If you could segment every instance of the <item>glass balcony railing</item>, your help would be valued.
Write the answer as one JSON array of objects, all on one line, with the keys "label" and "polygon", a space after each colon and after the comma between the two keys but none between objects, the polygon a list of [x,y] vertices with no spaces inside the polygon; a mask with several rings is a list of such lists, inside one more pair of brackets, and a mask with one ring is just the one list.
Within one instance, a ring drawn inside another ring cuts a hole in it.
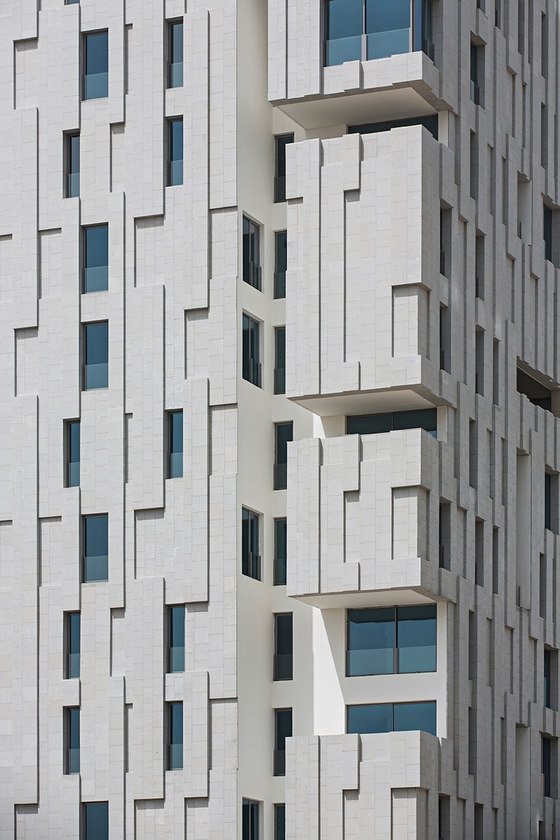
[{"label": "glass balcony railing", "polygon": [[83,275],[83,289],[84,293],[108,290],[108,265],[98,265],[84,268]]},{"label": "glass balcony railing", "polygon": [[103,72],[99,73],[88,74],[84,76],[84,99],[87,100],[108,97],[108,72]]},{"label": "glass balcony railing", "polygon": [[67,197],[78,197],[80,194],[80,172],[76,173],[69,173],[67,176]]},{"label": "glass balcony railing", "polygon": [[279,271],[274,273],[274,298],[277,299],[285,298],[286,294],[286,271]]},{"label": "glass balcony railing", "polygon": [[274,375],[274,394],[285,394],[286,389],[285,384],[286,375],[285,368],[275,368]]},{"label": "glass balcony railing", "polygon": [[169,650],[169,673],[183,672],[185,669],[185,650],[184,646],[172,646]]},{"label": "glass balcony railing", "polygon": [[168,769],[172,770],[181,769],[183,768],[183,744],[169,744],[169,752],[168,759],[169,757]]},{"label": "glass balcony railing", "polygon": [[169,64],[169,88],[175,88],[183,86],[183,62],[173,62]]},{"label": "glass balcony railing", "polygon": [[103,581],[108,581],[108,555],[100,555],[98,556],[90,555],[84,557],[84,582]]},{"label": "glass balcony railing", "polygon": [[168,186],[183,185],[183,159],[178,159],[170,162],[168,166]]},{"label": "glass balcony railing", "polygon": [[80,677],[80,653],[69,653],[67,666],[68,670],[68,678],[71,679]]},{"label": "glass balcony railing", "polygon": [[287,488],[287,463],[274,464],[274,489],[278,490]]},{"label": "glass balcony railing", "polygon": [[293,676],[293,654],[289,653],[283,654],[276,654],[273,660],[274,680],[291,680]]},{"label": "glass balcony railing", "polygon": [[68,773],[71,774],[80,773],[80,748],[75,748],[73,749],[68,749],[68,754],[67,758],[68,764]]},{"label": "glass balcony railing", "polygon": [[169,478],[175,478],[183,476],[183,452],[172,452],[169,456]]},{"label": "glass balcony railing", "polygon": [[101,363],[97,364],[88,364],[84,365],[84,389],[89,390],[109,387],[108,386],[108,363]]},{"label": "glass balcony railing", "polygon": [[69,462],[68,467],[68,487],[76,487],[80,485],[80,462],[79,461],[75,462]]}]

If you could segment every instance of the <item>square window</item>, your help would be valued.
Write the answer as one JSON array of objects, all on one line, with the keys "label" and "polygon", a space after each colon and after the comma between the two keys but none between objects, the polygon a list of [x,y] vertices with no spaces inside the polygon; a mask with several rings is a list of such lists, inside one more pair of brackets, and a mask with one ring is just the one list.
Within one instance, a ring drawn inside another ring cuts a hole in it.
[{"label": "square window", "polygon": [[83,516],[83,582],[108,581],[108,515],[104,514]]},{"label": "square window", "polygon": [[399,673],[410,673],[435,671],[437,666],[436,651],[437,634],[436,613],[436,605],[411,606],[348,610],[347,649],[347,676]]},{"label": "square window", "polygon": [[83,99],[87,100],[108,97],[108,30],[83,35],[84,59]]}]

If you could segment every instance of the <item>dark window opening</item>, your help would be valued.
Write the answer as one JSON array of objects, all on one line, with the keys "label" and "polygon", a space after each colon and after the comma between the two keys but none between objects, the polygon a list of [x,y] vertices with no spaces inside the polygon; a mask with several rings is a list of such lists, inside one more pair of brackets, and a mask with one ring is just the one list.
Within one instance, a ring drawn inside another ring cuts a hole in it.
[{"label": "dark window opening", "polygon": [[286,147],[294,142],[294,134],[275,136],[275,168],[274,191],[274,202],[284,202],[286,199]]},{"label": "dark window opening", "polygon": [[362,734],[420,730],[436,735],[436,701],[420,702],[385,704],[351,705],[347,707],[347,732]]},{"label": "dark window opening", "polygon": [[424,429],[436,437],[437,433],[437,409],[426,409],[347,417],[347,434],[373,434],[389,432],[395,430],[403,430],[417,428]]},{"label": "dark window opening", "polygon": [[288,443],[293,440],[293,422],[279,423],[275,424],[275,448],[274,471],[274,480],[273,489],[278,490],[287,488],[287,461]]},{"label": "dark window opening", "polygon": [[394,128],[416,125],[423,125],[432,135],[437,141],[438,137],[438,114],[433,115],[391,120],[382,122],[348,126],[348,133],[358,133],[362,134],[377,133],[389,131]]},{"label": "dark window opening", "polygon": [[261,559],[259,551],[260,546],[259,527],[259,514],[244,508],[242,510],[242,573],[247,576],[260,581],[261,579]]},{"label": "dark window opening", "polygon": [[287,231],[277,231],[275,234],[275,262],[274,285],[274,298],[277,299],[285,298],[286,294],[287,247]]}]

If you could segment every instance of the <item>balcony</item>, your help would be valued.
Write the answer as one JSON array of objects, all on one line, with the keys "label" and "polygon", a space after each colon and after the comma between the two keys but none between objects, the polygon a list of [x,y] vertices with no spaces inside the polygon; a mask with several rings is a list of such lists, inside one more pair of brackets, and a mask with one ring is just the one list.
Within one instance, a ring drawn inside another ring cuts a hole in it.
[{"label": "balcony", "polygon": [[[422,400],[437,403],[440,385],[439,341],[437,331],[429,327],[439,322],[440,266],[439,243],[433,232],[439,230],[439,144],[422,125],[413,125],[373,134],[352,134],[326,141],[312,140],[293,144],[288,150],[288,198],[302,199],[302,203],[288,205],[288,256],[286,311],[287,348],[286,394],[322,416],[383,410],[383,406],[370,408],[364,395],[391,391],[389,401],[403,399],[392,407],[422,408]],[[355,400],[356,411],[348,404]]]},{"label": "balcony", "polygon": [[423,597],[433,597],[439,586],[439,561],[437,537],[437,519],[439,512],[434,503],[439,465],[439,445],[430,432],[419,427],[376,434],[350,434],[343,437],[304,440],[292,444],[289,454],[288,535],[287,594],[321,607],[372,606],[372,594],[377,590],[403,589],[416,590],[419,604]]}]

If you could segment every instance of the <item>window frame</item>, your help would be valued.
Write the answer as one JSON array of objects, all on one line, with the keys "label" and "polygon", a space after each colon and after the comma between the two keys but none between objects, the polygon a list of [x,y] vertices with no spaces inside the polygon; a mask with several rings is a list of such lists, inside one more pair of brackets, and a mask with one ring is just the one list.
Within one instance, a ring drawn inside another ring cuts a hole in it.
[{"label": "window frame", "polygon": [[[169,117],[166,119],[167,129],[167,168],[166,187],[182,186],[184,182],[184,119],[181,114],[180,116]],[[173,156],[175,139],[173,128],[174,124],[181,124],[181,149],[182,155],[180,159]]]},{"label": "window frame", "polygon": [[[183,409],[174,409],[166,412],[167,416],[167,472],[166,479],[182,478],[184,474],[184,432]],[[179,416],[181,417],[180,427],[181,429],[181,450],[173,450],[174,432],[173,424],[174,418]],[[179,458],[176,458],[177,463],[175,465],[173,456],[181,455],[180,462],[180,473],[179,470]]]},{"label": "window frame", "polygon": [[[81,430],[80,419],[72,419],[64,421],[64,488],[80,487],[81,441]],[[78,440],[77,444],[78,452],[78,460],[72,460],[72,455],[74,454],[72,440],[73,435],[72,432],[76,426],[78,430]]]},{"label": "window frame", "polygon": [[[83,341],[83,367],[82,391],[91,391],[98,390],[109,387],[109,323],[107,319],[102,321],[95,321],[82,323]],[[106,324],[107,331],[106,354],[106,362],[92,363],[88,364],[88,341],[87,337],[89,328]],[[87,368],[95,364],[102,364],[106,365],[106,383],[101,385],[88,386]]]},{"label": "window frame", "polygon": [[[63,654],[64,658],[63,669],[64,679],[76,679],[80,678],[81,634],[81,611],[65,611],[63,615],[63,621],[64,647]],[[72,618],[78,616],[78,627],[77,640],[78,644],[77,657],[77,666],[76,670],[70,657],[77,654],[74,647],[75,638],[72,631]],[[73,673],[75,669],[78,673]]]},{"label": "window frame", "polygon": [[[279,395],[286,394],[286,325],[274,326],[274,342],[275,356],[274,379],[274,394]],[[283,356],[284,367],[279,367],[279,363],[282,359]]]},{"label": "window frame", "polygon": [[[274,234],[274,299],[285,299],[286,295],[287,254],[287,230],[276,230]],[[285,254],[284,261],[285,265],[283,269],[279,270],[280,263],[279,258],[282,248],[284,248]],[[283,238],[284,244],[281,244]]]},{"label": "window frame", "polygon": [[[82,39],[82,101],[89,101],[108,97],[109,93],[108,87],[109,69],[109,29],[99,29],[81,33]],[[87,73],[88,57],[88,42],[90,38],[101,36],[106,35],[106,70],[101,73]],[[97,95],[88,96],[87,83],[88,78],[95,75],[99,76],[103,75],[106,76],[106,91]]]},{"label": "window frame", "polygon": [[[242,836],[243,840],[260,840],[261,806],[261,801],[242,797]],[[246,813],[248,818],[246,823]]]},{"label": "window frame", "polygon": [[[281,707],[273,709],[274,715],[274,742],[273,765],[273,775],[276,777],[286,775],[285,760],[285,740],[289,737],[293,737],[293,707]],[[289,713],[289,724],[290,733],[279,738],[279,722],[281,713]]]},{"label": "window frame", "polygon": [[[273,630],[274,634],[273,641],[274,645],[273,664],[273,681],[278,682],[284,682],[293,680],[293,657],[294,653],[293,638],[293,612],[279,612],[273,614]],[[284,619],[289,617],[289,651],[283,652],[279,652],[280,644],[280,634],[279,619]]]},{"label": "window frame", "polygon": [[[80,706],[65,706],[63,709],[64,750],[63,775],[72,775],[80,773]],[[76,717],[77,719],[77,745],[74,743],[73,732],[75,735]]]},{"label": "window frame", "polygon": [[[273,586],[286,585],[287,579],[287,517],[274,517],[274,545],[273,568]],[[280,566],[278,552],[278,530],[281,522],[285,523],[286,534],[284,539],[285,545],[285,555],[283,559],[283,575],[279,574]]]},{"label": "window frame", "polygon": [[[185,670],[185,651],[186,629],[186,613],[185,604],[173,604],[167,606],[167,673],[183,673]],[[174,638],[174,632],[176,628],[176,624],[180,626],[181,621],[176,622],[174,618],[176,611],[182,611],[182,628],[183,646],[173,644]],[[174,651],[182,650],[182,667],[175,667],[174,658]]]},{"label": "window frame", "polygon": [[[107,291],[109,280],[109,227],[108,223],[96,223],[98,224],[87,225],[82,227],[82,268],[81,272],[82,276],[81,289],[82,294],[91,294],[100,291]],[[107,261],[106,265],[92,266],[88,266],[88,233],[94,230],[105,230],[107,235]],[[106,268],[105,285],[98,288],[87,289],[88,281],[88,269],[93,268]]]},{"label": "window frame", "polygon": [[[241,556],[242,561],[241,566],[241,572],[243,576],[262,582],[261,533],[261,521],[262,515],[250,508],[243,505],[241,512],[241,533],[242,537]],[[251,549],[253,546],[253,533],[255,529],[256,522],[256,542],[257,552],[256,556]],[[244,514],[247,514],[247,551],[246,554],[244,548],[245,542],[245,518]]]},{"label": "window frame", "polygon": [[[64,175],[63,192],[64,198],[74,198],[80,196],[80,168],[81,164],[80,143],[80,131],[71,131],[64,134],[63,150],[64,164]],[[74,140],[77,140],[77,151],[73,145]],[[74,169],[76,158],[78,167]]]},{"label": "window frame", "polygon": [[[82,583],[108,582],[109,578],[109,518],[108,513],[97,513],[93,514],[86,514],[82,515],[81,541],[82,547]],[[94,519],[104,519],[107,524],[107,555],[87,555],[87,523]],[[102,558],[106,558],[107,563],[106,568],[106,577],[89,577],[87,574],[87,562],[89,558]]]},{"label": "window frame", "polygon": [[282,203],[286,201],[286,148],[295,142],[295,136],[293,132],[291,133],[284,133],[274,136],[275,167],[274,174],[274,203]]},{"label": "window frame", "polygon": [[242,262],[242,280],[246,283],[259,291],[262,291],[262,267],[263,263],[262,256],[263,244],[262,225],[256,220],[245,213],[242,213],[242,246],[241,250]]},{"label": "window frame", "polygon": [[[184,86],[184,18],[171,19],[166,21],[167,27],[167,89],[172,89],[179,88]],[[174,61],[174,50],[176,42],[174,36],[174,27],[181,27],[181,61]]]},{"label": "window frame", "polygon": [[394,729],[394,710],[396,706],[425,705],[433,705],[435,714],[435,733],[428,732],[427,734],[431,734],[437,737],[437,700],[432,699],[428,700],[419,700],[399,702],[373,703],[352,703],[346,705],[346,733],[349,733],[349,710],[353,708],[362,707],[391,706],[391,712],[392,728],[384,733],[367,733],[363,732],[359,734],[386,734],[396,732],[417,731],[426,732],[428,731],[423,729]]},{"label": "window frame", "polygon": [[[291,421],[282,421],[274,423],[274,452],[273,475],[273,490],[287,490],[287,482],[288,444],[293,441],[293,427],[294,423]],[[278,461],[279,447],[278,431],[282,427],[286,427],[291,425],[291,437],[286,440],[286,461]]]},{"label": "window frame", "polygon": [[[242,379],[258,388],[262,389],[262,366],[261,349],[262,345],[261,334],[261,330],[262,322],[258,320],[243,310],[242,315]],[[254,355],[255,349],[256,345],[256,356]]]}]

